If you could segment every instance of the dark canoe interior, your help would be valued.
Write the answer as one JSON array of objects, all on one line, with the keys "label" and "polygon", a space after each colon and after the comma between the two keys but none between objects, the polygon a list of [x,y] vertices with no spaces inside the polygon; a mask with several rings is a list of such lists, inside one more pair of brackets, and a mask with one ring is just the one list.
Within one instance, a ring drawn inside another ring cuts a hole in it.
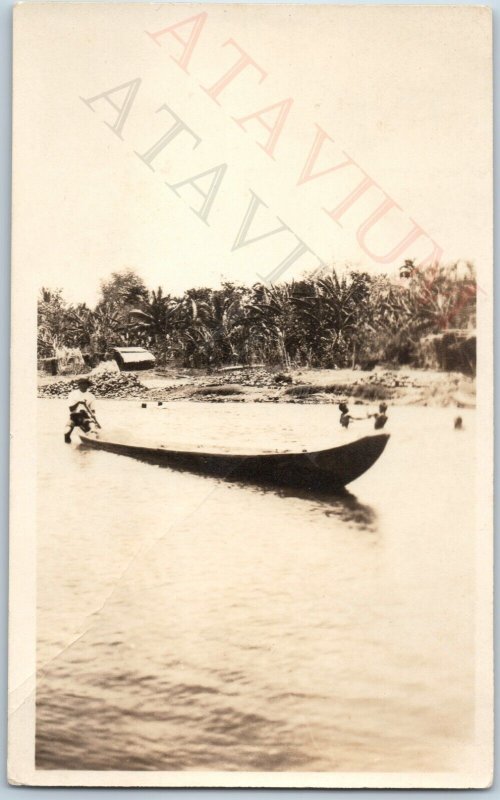
[{"label": "dark canoe interior", "polygon": [[165,447],[153,447],[108,440],[80,434],[82,444],[92,448],[129,456],[154,464],[219,476],[231,480],[250,480],[283,485],[298,486],[309,489],[341,489],[367,471],[381,455],[390,436],[384,433],[364,437],[353,442],[333,448],[318,451],[250,454],[237,454],[229,452],[206,452],[191,450],[176,450]]}]

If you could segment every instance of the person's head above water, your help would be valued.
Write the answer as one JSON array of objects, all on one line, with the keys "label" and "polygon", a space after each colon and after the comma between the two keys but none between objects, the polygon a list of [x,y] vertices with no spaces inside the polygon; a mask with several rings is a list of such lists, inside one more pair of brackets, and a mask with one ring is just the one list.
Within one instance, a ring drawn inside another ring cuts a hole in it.
[{"label": "person's head above water", "polygon": [[341,403],[339,403],[339,410],[344,414],[348,413],[349,410],[347,404],[343,402]]},{"label": "person's head above water", "polygon": [[379,411],[384,414],[387,409],[387,404],[384,402],[383,402],[379,404]]}]

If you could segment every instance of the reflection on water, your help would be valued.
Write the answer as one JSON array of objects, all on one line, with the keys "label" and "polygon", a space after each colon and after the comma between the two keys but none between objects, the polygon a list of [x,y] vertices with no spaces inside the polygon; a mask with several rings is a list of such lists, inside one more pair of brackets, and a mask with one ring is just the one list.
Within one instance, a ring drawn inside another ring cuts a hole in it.
[{"label": "reflection on water", "polygon": [[333,515],[338,516],[344,523],[352,523],[362,530],[376,530],[375,524],[377,519],[375,510],[371,507],[365,504],[360,503],[353,495],[347,494],[345,496],[338,498],[337,503],[333,504],[333,508],[324,509],[324,512],[327,517]]},{"label": "reflection on water", "polygon": [[[377,516],[374,508],[362,503],[346,489],[333,491],[326,490],[316,491],[291,487],[274,487],[268,484],[259,484],[253,483],[252,488],[263,493],[272,492],[283,498],[296,498],[305,501],[304,513],[309,514],[323,513],[326,517],[335,517],[346,523],[352,523],[362,530],[375,530]],[[244,488],[244,484],[239,484]]]},{"label": "reflection on water", "polygon": [[[37,765],[41,768],[169,770],[442,770],[459,764],[472,729],[473,652],[472,597],[473,592],[474,516],[473,412],[463,412],[465,431],[454,432],[452,410],[400,408],[391,410],[391,441],[378,463],[340,495],[234,482],[154,466],[121,456],[63,444],[64,403],[39,400]],[[119,425],[162,441],[262,447],[325,447],[339,436],[336,410],[326,406],[219,404],[170,404],[165,411],[140,410],[137,403],[100,402],[100,416],[107,427]]]}]

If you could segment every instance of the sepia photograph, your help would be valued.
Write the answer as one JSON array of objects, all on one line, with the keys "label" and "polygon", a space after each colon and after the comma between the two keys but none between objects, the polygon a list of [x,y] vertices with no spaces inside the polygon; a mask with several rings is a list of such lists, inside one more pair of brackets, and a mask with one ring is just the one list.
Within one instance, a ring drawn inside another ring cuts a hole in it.
[{"label": "sepia photograph", "polygon": [[491,11],[484,7],[59,3],[27,2],[14,10],[11,513],[9,711],[9,779],[12,784],[58,786],[203,786],[357,788],[485,788],[493,781],[492,597],[493,588],[493,292]]}]

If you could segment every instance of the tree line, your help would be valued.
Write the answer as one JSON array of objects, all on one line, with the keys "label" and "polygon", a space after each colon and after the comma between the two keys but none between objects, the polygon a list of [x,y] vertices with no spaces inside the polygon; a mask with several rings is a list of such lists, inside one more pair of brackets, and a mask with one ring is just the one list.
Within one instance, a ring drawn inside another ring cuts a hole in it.
[{"label": "tree line", "polygon": [[264,364],[269,366],[366,367],[378,363],[416,364],[419,343],[424,336],[454,328],[474,328],[476,309],[476,277],[472,265],[435,266],[424,270],[407,261],[398,278],[355,270],[340,272],[332,268],[300,279],[269,286],[258,282],[250,287],[226,281],[218,288],[193,288],[176,297],[159,288],[150,291],[138,274],[131,270],[113,273],[108,281],[101,283],[98,303],[92,308],[83,303],[73,304],[66,302],[60,289],[42,288],[38,301],[38,357],[51,357],[60,347],[77,348],[91,358],[107,358],[113,347],[143,345],[156,356],[158,365],[207,368],[233,364]]}]

